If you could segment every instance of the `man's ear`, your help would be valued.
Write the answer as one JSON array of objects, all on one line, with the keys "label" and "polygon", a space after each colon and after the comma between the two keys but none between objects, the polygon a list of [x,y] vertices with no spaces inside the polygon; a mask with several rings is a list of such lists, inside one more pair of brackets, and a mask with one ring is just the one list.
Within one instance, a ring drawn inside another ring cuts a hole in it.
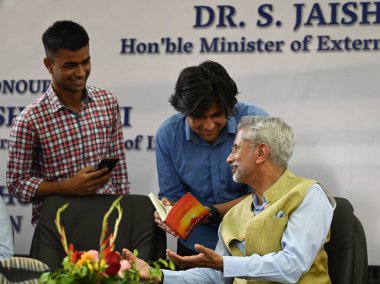
[{"label": "man's ear", "polygon": [[258,151],[256,163],[261,163],[265,161],[269,158],[269,154],[270,150],[268,146],[265,144],[260,144],[256,147],[258,147],[257,151]]},{"label": "man's ear", "polygon": [[45,57],[43,62],[44,62],[45,67],[46,67],[50,74],[53,74],[53,66],[52,68],[53,62],[47,57]]}]

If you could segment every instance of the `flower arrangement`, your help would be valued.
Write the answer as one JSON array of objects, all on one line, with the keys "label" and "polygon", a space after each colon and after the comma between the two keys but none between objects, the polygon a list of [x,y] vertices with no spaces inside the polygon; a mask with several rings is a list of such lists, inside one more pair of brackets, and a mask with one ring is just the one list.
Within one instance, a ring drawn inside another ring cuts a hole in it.
[{"label": "flower arrangement", "polygon": [[[72,244],[68,245],[64,228],[60,223],[60,219],[61,213],[68,207],[68,203],[59,208],[56,215],[55,224],[60,235],[62,245],[67,255],[63,260],[61,268],[53,272],[47,272],[42,274],[39,280],[40,283],[54,284],[55,283],[59,284],[62,283],[66,284],[73,283],[140,283],[140,274],[135,263],[122,258],[120,254],[114,250],[115,241],[117,236],[119,224],[122,217],[122,210],[119,202],[122,197],[120,195],[113,203],[103,218],[100,242],[100,247],[99,251],[93,250],[82,252],[75,250]],[[160,259],[150,264],[154,267],[149,270],[151,281],[161,279],[162,273],[159,267],[169,267],[174,270],[174,264],[170,261]],[[108,216],[116,209],[118,213],[113,232],[107,236],[108,230]],[[138,255],[135,249],[133,254]]]}]

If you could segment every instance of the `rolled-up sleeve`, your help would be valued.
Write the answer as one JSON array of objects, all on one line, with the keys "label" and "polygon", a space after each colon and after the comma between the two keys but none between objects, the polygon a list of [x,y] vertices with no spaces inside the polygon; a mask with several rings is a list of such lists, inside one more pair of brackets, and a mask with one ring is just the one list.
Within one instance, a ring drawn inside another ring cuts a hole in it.
[{"label": "rolled-up sleeve", "polygon": [[36,138],[32,123],[27,120],[23,117],[17,117],[13,122],[10,136],[9,149],[6,178],[8,191],[15,196],[21,201],[26,202],[31,202],[39,185],[43,180],[41,178],[33,176],[32,169],[35,162],[36,153],[38,150],[36,147]]}]

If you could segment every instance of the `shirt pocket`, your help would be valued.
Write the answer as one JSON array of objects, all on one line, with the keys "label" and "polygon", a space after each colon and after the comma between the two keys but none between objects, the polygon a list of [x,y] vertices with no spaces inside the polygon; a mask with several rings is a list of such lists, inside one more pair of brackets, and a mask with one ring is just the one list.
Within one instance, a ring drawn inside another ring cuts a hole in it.
[{"label": "shirt pocket", "polygon": [[103,122],[103,123],[94,128],[90,140],[90,144],[92,149],[96,154],[102,158],[103,157],[107,156],[107,153],[111,143],[112,129],[111,125],[105,122]]}]

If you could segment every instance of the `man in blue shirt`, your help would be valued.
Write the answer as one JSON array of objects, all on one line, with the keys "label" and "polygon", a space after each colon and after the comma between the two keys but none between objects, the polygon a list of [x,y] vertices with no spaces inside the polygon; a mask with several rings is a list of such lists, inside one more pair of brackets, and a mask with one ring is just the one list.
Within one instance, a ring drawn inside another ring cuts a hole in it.
[{"label": "man in blue shirt", "polygon": [[13,254],[13,233],[9,215],[7,211],[6,206],[1,196],[0,197],[0,260],[3,259],[9,258],[14,255]]},{"label": "man in blue shirt", "polygon": [[[242,184],[238,184],[233,181],[231,169],[225,162],[235,139],[237,125],[241,117],[248,115],[268,115],[265,111],[258,107],[242,103],[238,103],[236,98],[238,91],[235,83],[221,64],[207,60],[198,66],[193,66],[183,69],[177,81],[174,94],[168,100],[178,113],[168,118],[158,129],[156,137],[156,157],[159,185],[159,197],[165,203],[175,202],[189,191],[204,205],[210,208],[210,217],[207,223],[197,226],[190,234],[187,240],[178,239],[177,252],[181,255],[193,255],[198,253],[193,249],[196,242],[214,250],[218,239],[217,230],[222,216],[235,204],[252,191],[249,187]],[[168,232],[173,234],[161,221],[156,212],[155,217],[160,227]]]},{"label": "man in blue shirt", "polygon": [[[231,153],[226,160],[231,166],[234,181],[249,184],[255,192],[233,207],[224,217],[219,229],[218,243],[215,251],[198,244],[194,247],[200,254],[192,256],[181,256],[167,249],[167,256],[179,264],[197,268],[180,271],[163,270],[164,283],[232,283],[235,279],[243,280],[237,283],[246,283],[244,279],[268,283],[331,283],[328,273],[327,256],[323,246],[329,239],[329,232],[336,201],[314,180],[296,176],[288,169],[288,162],[293,152],[295,141],[294,135],[290,127],[280,118],[248,116],[241,120]],[[123,251],[125,258],[136,263],[142,279],[149,279],[149,265],[136,257],[128,249]]]}]

